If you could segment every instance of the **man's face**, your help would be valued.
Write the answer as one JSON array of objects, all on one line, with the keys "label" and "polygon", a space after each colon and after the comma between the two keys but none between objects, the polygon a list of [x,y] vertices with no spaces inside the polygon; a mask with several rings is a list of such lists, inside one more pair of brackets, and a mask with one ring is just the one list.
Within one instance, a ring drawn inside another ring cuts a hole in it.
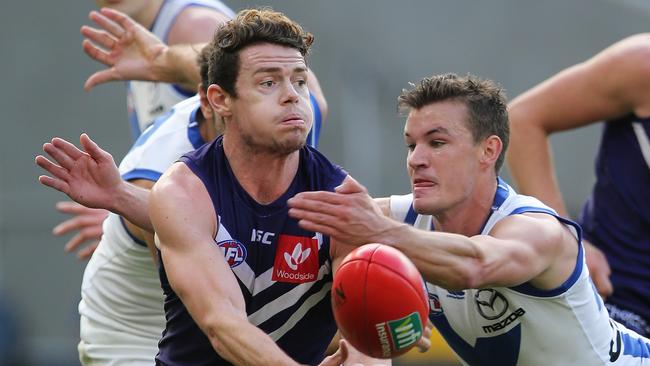
[{"label": "man's face", "polygon": [[293,152],[304,146],[307,135],[312,125],[313,114],[309,100],[309,92],[306,84],[307,76],[307,68],[303,57],[297,49],[273,44],[263,43],[246,47],[240,53],[240,67],[235,87],[237,98],[230,98],[232,117],[227,130],[233,129],[239,133],[248,147],[255,151],[281,155]]},{"label": "man's face", "polygon": [[411,182],[414,201],[414,209],[420,214],[441,214],[467,203],[476,181],[479,170],[480,144],[475,144],[471,132],[468,128],[468,112],[466,106],[461,102],[451,100],[432,103],[421,108],[411,110],[405,124],[405,141],[408,148],[407,169]]}]

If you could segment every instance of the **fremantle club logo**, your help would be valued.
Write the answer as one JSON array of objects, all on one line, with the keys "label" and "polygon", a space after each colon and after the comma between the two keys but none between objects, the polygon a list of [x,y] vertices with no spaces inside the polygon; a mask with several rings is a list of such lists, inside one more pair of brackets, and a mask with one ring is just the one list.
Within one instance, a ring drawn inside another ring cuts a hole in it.
[{"label": "fremantle club logo", "polygon": [[238,241],[230,239],[232,240],[225,240],[217,243],[231,269],[239,265],[244,262],[247,256],[247,252],[244,245]]}]

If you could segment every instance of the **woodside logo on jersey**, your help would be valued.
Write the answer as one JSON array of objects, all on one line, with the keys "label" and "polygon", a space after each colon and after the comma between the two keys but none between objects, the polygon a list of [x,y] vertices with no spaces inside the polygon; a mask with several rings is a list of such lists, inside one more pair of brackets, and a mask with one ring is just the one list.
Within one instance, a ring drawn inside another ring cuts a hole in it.
[{"label": "woodside logo on jersey", "polygon": [[274,281],[296,283],[312,282],[316,280],[319,268],[318,247],[318,240],[313,238],[281,234],[278,239],[278,243],[276,251],[272,278]]}]

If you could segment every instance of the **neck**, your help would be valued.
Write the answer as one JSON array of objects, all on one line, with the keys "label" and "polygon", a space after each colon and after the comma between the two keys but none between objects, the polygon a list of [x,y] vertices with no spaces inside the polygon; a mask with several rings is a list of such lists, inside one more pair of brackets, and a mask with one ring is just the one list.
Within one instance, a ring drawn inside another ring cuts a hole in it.
[{"label": "neck", "polygon": [[497,189],[497,181],[495,177],[491,176],[476,182],[475,188],[470,197],[452,208],[433,215],[435,222],[436,230],[439,231],[459,234],[467,236],[472,236],[480,234],[481,230],[492,212],[491,209]]},{"label": "neck", "polygon": [[205,142],[209,142],[213,140],[220,135],[224,131],[220,127],[220,123],[216,120],[212,121],[208,121],[203,115],[199,108],[196,115],[196,121],[198,125],[200,135]]},{"label": "neck", "polygon": [[134,15],[133,19],[144,27],[150,29],[162,5],[163,0],[155,0],[149,2],[139,13]]},{"label": "neck", "polygon": [[286,192],[294,178],[298,169],[299,161],[299,151],[295,151],[289,154],[277,155],[262,151],[255,151],[251,149],[242,141],[231,141],[225,134],[223,140],[224,151],[234,175],[239,183],[254,200],[261,204],[270,204]]}]

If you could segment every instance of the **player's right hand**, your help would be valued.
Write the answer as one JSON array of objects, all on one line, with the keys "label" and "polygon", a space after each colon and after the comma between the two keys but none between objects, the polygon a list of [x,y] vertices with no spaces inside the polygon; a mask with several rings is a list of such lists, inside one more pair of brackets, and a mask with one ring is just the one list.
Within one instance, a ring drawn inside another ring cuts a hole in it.
[{"label": "player's right hand", "polygon": [[99,11],[91,11],[88,17],[100,27],[82,26],[81,33],[85,38],[82,43],[83,50],[91,58],[104,64],[107,68],[94,73],[86,81],[83,88],[88,91],[97,85],[111,81],[124,80],[155,80],[155,70],[154,66],[156,58],[162,54],[167,47],[159,38],[125,14],[116,10],[108,8],[103,8]]},{"label": "player's right hand", "polygon": [[81,134],[80,141],[83,151],[71,143],[60,138],[53,138],[50,142],[43,144],[43,150],[53,159],[51,160],[39,154],[35,160],[36,164],[48,172],[51,176],[43,175],[39,176],[39,183],[64,193],[76,202],[87,207],[96,208],[111,209],[115,199],[116,193],[124,182],[121,178],[119,171],[111,155],[102,149],[85,134]]},{"label": "player's right hand", "polygon": [[90,258],[96,249],[103,233],[103,222],[108,215],[108,211],[103,209],[95,209],[89,208],[72,201],[62,201],[55,204],[58,212],[74,215],[52,229],[53,235],[60,236],[73,232],[77,232],[66,244],[64,248],[65,252],[71,252],[75,251],[85,243],[90,243],[77,252],[77,258],[81,260],[85,260]]}]

